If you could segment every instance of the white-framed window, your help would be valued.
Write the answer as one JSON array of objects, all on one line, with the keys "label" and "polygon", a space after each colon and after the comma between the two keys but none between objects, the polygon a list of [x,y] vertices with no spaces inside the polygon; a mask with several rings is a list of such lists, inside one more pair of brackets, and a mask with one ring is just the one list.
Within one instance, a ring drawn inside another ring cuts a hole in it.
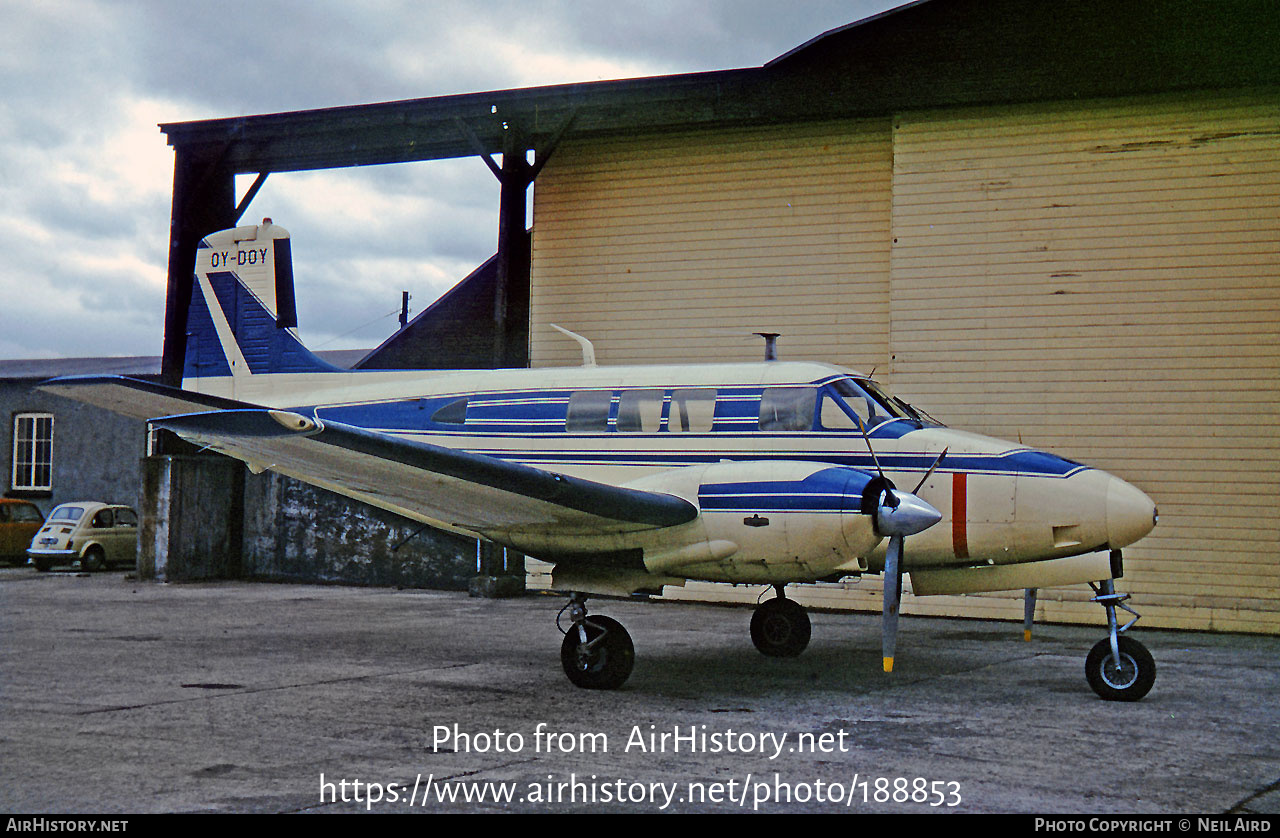
[{"label": "white-framed window", "polygon": [[16,491],[52,491],[53,433],[54,415],[47,413],[19,413],[14,416],[12,469],[11,488]]}]

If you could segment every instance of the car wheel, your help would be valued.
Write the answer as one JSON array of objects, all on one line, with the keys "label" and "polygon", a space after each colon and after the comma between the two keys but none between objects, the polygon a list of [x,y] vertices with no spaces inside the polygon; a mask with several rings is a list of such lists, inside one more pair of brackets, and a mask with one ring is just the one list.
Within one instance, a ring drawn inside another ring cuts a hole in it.
[{"label": "car wheel", "polygon": [[105,554],[101,547],[95,546],[89,548],[82,557],[81,564],[81,569],[90,572],[98,572],[106,569],[107,566]]}]

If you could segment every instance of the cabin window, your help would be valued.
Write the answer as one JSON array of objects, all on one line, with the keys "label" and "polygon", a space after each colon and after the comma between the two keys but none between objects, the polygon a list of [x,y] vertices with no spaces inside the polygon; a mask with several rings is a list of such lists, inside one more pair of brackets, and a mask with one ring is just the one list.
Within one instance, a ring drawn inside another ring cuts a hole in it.
[{"label": "cabin window", "polygon": [[436,424],[463,425],[467,416],[468,398],[463,398],[452,402],[438,409],[431,417],[431,421]]},{"label": "cabin window", "polygon": [[625,390],[621,394],[615,428],[620,432],[633,432],[656,433],[660,429],[664,394],[662,390]]},{"label": "cabin window", "polygon": [[712,431],[714,422],[716,391],[712,389],[682,389],[672,391],[668,425],[669,432],[686,432],[703,433]]},{"label": "cabin window", "polygon": [[815,388],[780,387],[765,389],[762,394],[759,421],[759,430],[770,431],[807,431],[813,429],[816,406],[817,392]]},{"label": "cabin window", "polygon": [[566,419],[566,432],[604,432],[608,430],[608,421],[612,397],[611,391],[580,391],[572,394],[569,401]]}]

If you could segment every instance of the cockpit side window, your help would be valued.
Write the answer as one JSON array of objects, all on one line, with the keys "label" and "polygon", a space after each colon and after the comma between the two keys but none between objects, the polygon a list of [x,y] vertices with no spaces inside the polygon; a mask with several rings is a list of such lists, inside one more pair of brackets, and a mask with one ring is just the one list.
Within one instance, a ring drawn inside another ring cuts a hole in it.
[{"label": "cockpit side window", "polygon": [[823,396],[819,421],[822,429],[837,431],[859,431],[867,427],[866,403],[859,399],[846,400],[828,391]]},{"label": "cockpit side window", "polygon": [[817,398],[817,389],[810,387],[777,387],[765,389],[762,394],[759,419],[759,429],[765,431],[808,431],[813,430]]},{"label": "cockpit side window", "polygon": [[833,383],[832,388],[839,396],[850,411],[855,414],[863,424],[865,430],[869,430],[889,419],[892,415],[886,405],[876,399],[868,392],[851,380],[841,380]]}]

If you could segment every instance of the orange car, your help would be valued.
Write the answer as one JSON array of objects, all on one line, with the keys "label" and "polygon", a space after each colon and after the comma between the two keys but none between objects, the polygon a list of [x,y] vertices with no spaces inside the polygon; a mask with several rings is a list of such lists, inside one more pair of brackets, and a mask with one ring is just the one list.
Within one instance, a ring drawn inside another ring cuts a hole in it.
[{"label": "orange car", "polygon": [[29,543],[44,522],[44,516],[35,505],[27,501],[5,498],[0,498],[0,561],[6,561],[10,563],[22,563],[26,561],[25,552]]}]

